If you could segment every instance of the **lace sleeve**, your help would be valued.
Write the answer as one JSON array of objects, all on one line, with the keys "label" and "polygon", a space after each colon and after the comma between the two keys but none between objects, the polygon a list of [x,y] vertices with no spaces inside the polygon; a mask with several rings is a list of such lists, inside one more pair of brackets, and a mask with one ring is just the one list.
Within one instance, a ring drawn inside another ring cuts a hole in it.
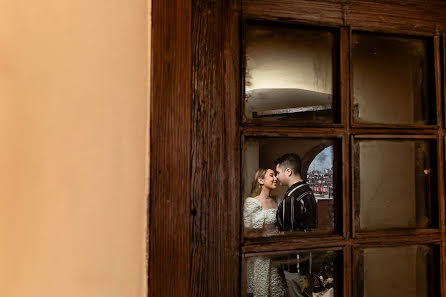
[{"label": "lace sleeve", "polygon": [[246,198],[244,205],[244,225],[246,229],[261,231],[264,227],[265,221],[267,217],[266,213],[263,209],[261,203],[254,198]]}]

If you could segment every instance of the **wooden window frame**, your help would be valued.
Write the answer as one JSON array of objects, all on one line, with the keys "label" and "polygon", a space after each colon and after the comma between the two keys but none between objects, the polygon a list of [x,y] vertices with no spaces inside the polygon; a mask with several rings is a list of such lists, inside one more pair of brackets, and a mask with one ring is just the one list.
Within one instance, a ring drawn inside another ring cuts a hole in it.
[{"label": "wooden window frame", "polygon": [[[445,66],[446,2],[439,0],[426,1],[420,0],[399,1],[345,0],[310,1],[306,0],[232,0],[208,1],[154,0],[152,6],[151,135],[149,218],[148,272],[149,296],[239,296],[241,291],[241,259],[243,253],[263,252],[275,250],[340,247],[344,250],[343,281],[343,296],[352,297],[353,275],[352,249],[360,246],[401,245],[432,243],[440,245],[440,294],[445,297],[446,269],[445,187],[444,172],[446,124],[444,120],[446,113],[444,87],[446,83]],[[340,77],[341,125],[307,128],[287,127],[279,130],[281,134],[299,136],[312,135],[342,138],[344,180],[342,209],[343,217],[342,233],[323,238],[290,238],[241,246],[241,135],[264,133],[269,136],[277,134],[278,127],[263,127],[261,132],[255,127],[243,127],[240,122],[241,74],[241,25],[244,18],[340,28]],[[403,135],[436,137],[438,142],[438,188],[439,230],[428,234],[415,234],[407,232],[392,236],[352,236],[351,169],[351,135],[375,135]],[[438,126],[421,127],[352,125],[349,68],[352,30],[411,35],[430,36],[434,38],[435,88]]]}]

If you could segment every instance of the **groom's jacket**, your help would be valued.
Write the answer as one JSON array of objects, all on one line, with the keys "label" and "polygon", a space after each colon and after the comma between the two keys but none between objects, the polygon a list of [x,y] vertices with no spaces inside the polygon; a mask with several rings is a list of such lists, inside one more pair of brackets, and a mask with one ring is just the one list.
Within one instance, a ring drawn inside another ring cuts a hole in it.
[{"label": "groom's jacket", "polygon": [[308,231],[317,228],[317,204],[313,193],[310,187],[305,182],[301,181],[294,184],[288,189],[283,200],[279,204],[276,215],[277,219],[277,224],[280,231]]}]

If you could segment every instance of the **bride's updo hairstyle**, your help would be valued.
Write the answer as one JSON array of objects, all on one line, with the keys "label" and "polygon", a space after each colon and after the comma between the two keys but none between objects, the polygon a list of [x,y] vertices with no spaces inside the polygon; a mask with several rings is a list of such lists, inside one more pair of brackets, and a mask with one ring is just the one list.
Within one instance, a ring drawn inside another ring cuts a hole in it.
[{"label": "bride's updo hairstyle", "polygon": [[261,192],[262,186],[258,181],[258,179],[264,179],[265,177],[265,175],[268,169],[259,168],[255,173],[254,178],[252,182],[251,192],[250,196],[253,197],[254,197],[258,196]]}]

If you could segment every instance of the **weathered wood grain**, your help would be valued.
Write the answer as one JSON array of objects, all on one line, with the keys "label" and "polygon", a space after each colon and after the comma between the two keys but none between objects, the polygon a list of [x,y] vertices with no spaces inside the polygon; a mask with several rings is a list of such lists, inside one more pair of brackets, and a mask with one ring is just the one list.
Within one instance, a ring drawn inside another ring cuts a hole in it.
[{"label": "weathered wood grain", "polygon": [[428,1],[417,0],[413,1],[405,1],[395,0],[391,1],[357,0],[318,1],[310,0],[287,0],[279,1],[257,0],[245,0],[243,3],[243,14],[247,17],[274,20],[287,20],[295,22],[321,25],[346,26],[350,26],[354,29],[400,33],[417,34],[423,35],[428,34],[433,34],[437,32],[444,32],[446,29],[446,16],[444,12],[446,9],[446,3],[440,0]]},{"label": "weathered wood grain", "polygon": [[334,236],[322,238],[290,238],[286,240],[279,240],[273,241],[264,239],[264,242],[258,241],[254,243],[248,242],[242,248],[243,253],[274,253],[276,250],[281,252],[286,251],[304,249],[339,248],[344,246],[363,247],[371,247],[394,246],[429,243],[438,243],[442,242],[441,233],[437,230],[427,230],[426,232],[418,231],[395,233],[391,235],[385,232],[376,232],[360,238],[343,238],[339,236]]},{"label": "weathered wood grain", "polygon": [[190,205],[191,123],[192,94],[191,89],[191,5],[188,1],[172,0],[154,0],[153,4],[152,51],[151,118],[151,135],[150,139],[151,149],[149,229],[150,246],[149,251],[149,296],[154,297],[176,296],[175,297],[189,296],[190,272]]},{"label": "weathered wood grain", "polygon": [[[441,244],[440,262],[441,266],[441,292],[445,291],[446,274],[445,231],[444,141],[445,59],[446,54],[444,36],[440,45],[438,35],[446,33],[446,1],[438,0],[318,0],[196,0],[192,1],[170,0],[154,0],[152,8],[153,18],[152,41],[151,148],[149,276],[149,296],[187,296],[194,297],[241,296],[241,253],[264,253],[306,248],[341,248],[344,252],[343,276],[344,297],[352,296],[355,277],[354,253],[357,248],[422,243]],[[317,234],[299,237],[290,236],[279,239],[248,239],[241,244],[241,130],[244,136],[317,137],[342,139],[343,204],[339,206],[344,228],[336,234]],[[241,23],[244,19],[257,19],[335,27],[340,29],[339,71],[337,85],[340,95],[340,123],[319,125],[287,123],[250,123],[242,127],[240,114],[241,88],[242,84]],[[431,36],[435,38],[435,58],[438,125],[424,126],[366,125],[350,122],[350,30],[359,30]],[[355,180],[352,166],[353,138],[362,138],[436,139],[438,152],[439,214],[439,229],[372,232],[355,232],[355,209],[351,199],[355,195],[351,187]]]},{"label": "weathered wood grain", "polygon": [[239,0],[210,1],[198,0],[193,2],[193,24],[192,28],[193,58],[192,72],[193,76],[193,108],[191,192],[192,201],[191,242],[191,287],[190,296],[199,297],[239,296],[240,290],[240,141],[238,115],[239,116],[240,81]]},{"label": "weathered wood grain", "polygon": [[291,21],[299,23],[319,24],[341,26],[343,23],[342,3],[338,1],[322,1],[300,0],[283,0],[279,1],[257,0],[244,0],[243,2],[242,9],[244,17],[256,19]]}]

